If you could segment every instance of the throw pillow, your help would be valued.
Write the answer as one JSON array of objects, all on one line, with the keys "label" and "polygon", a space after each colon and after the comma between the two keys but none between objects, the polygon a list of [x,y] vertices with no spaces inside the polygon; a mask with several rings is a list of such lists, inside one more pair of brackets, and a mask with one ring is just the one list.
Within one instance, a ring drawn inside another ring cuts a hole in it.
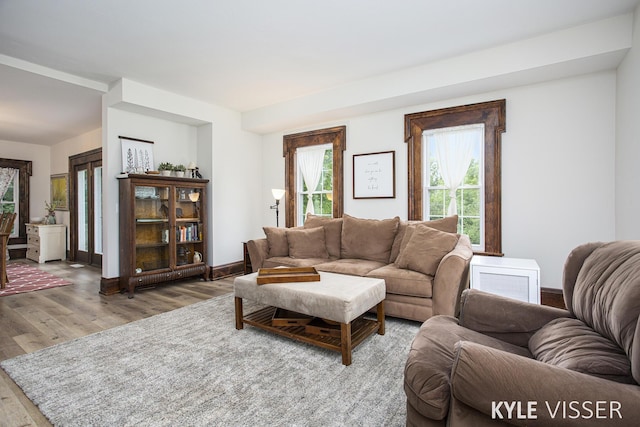
[{"label": "throw pillow", "polygon": [[457,233],[458,215],[451,216],[435,220],[427,221],[401,221],[399,225],[397,234],[392,247],[390,262],[395,262],[404,245],[408,242],[408,239],[403,242],[406,231],[409,227],[421,224],[442,231],[452,233]]},{"label": "throw pillow", "polygon": [[342,218],[332,218],[313,215],[308,213],[304,224],[304,228],[307,229],[319,227],[323,227],[325,232],[325,237],[327,250],[330,257],[339,258],[341,250],[341,240],[342,226],[343,222]]},{"label": "throw pillow", "polygon": [[271,258],[271,257],[288,256],[289,254],[289,249],[286,232],[288,230],[285,228],[269,227],[263,227],[267,239],[268,249],[268,257]]},{"label": "throw pillow", "polygon": [[443,232],[423,225],[413,227],[413,231],[405,247],[400,253],[396,261],[398,268],[405,268],[425,274],[435,276],[438,267],[443,257],[455,247],[460,237],[456,234]]},{"label": "throw pillow", "polygon": [[529,340],[529,348],[536,360],[549,364],[590,375],[622,383],[634,383],[629,357],[617,344],[597,333],[590,327],[578,319],[568,318],[560,318],[550,322],[537,331]]},{"label": "throw pillow", "polygon": [[329,256],[326,248],[325,233],[324,228],[320,227],[307,229],[290,229],[287,233],[287,238],[289,246],[289,256],[293,258],[301,258],[305,259],[312,258],[320,258],[327,259]]},{"label": "throw pillow", "polygon": [[341,242],[341,258],[346,259],[361,259],[388,263],[394,238],[396,234],[399,222],[399,216],[392,219],[377,220],[357,218],[344,214],[343,219]]}]

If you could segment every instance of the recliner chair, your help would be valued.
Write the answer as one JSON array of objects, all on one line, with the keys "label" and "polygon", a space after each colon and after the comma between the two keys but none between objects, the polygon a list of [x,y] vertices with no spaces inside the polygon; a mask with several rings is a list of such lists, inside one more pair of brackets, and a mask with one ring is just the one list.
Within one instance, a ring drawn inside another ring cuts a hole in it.
[{"label": "recliner chair", "polygon": [[640,241],[618,241],[607,243],[589,243],[575,248],[566,259],[563,278],[563,292],[567,310],[527,303],[471,289],[463,292],[460,317],[434,316],[422,325],[412,344],[405,369],[404,389],[407,396],[407,426],[487,426],[491,425],[564,426],[640,426]]}]

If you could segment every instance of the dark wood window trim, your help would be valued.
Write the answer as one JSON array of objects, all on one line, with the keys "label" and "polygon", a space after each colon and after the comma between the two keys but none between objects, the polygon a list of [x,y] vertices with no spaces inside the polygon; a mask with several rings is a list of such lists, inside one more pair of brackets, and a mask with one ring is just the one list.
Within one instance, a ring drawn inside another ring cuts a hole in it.
[{"label": "dark wood window trim", "polygon": [[297,148],[318,145],[333,144],[333,217],[338,218],[342,217],[344,210],[344,199],[343,154],[346,149],[346,126],[335,127],[283,136],[283,155],[285,159],[285,188],[286,192],[285,199],[285,223],[287,228],[296,226],[297,199],[296,194],[296,170],[295,153]]},{"label": "dark wood window trim", "polygon": [[405,115],[405,141],[408,145],[408,216],[410,220],[423,220],[422,147],[422,134],[426,130],[480,123],[484,123],[485,127],[484,167],[485,177],[484,195],[485,199],[485,250],[481,254],[502,256],[501,245],[501,136],[506,128],[506,99],[435,110],[409,114]]},{"label": "dark wood window trim", "polygon": [[[10,238],[9,245],[22,244],[26,244],[27,240],[26,233],[26,224],[29,220],[30,214],[29,198],[30,178],[32,174],[32,161],[8,159],[1,158],[0,161],[0,167],[18,169],[19,179],[19,218],[18,237]],[[24,258],[26,255],[26,249],[10,250],[10,254],[12,258]],[[44,203],[42,208],[44,211]]]}]

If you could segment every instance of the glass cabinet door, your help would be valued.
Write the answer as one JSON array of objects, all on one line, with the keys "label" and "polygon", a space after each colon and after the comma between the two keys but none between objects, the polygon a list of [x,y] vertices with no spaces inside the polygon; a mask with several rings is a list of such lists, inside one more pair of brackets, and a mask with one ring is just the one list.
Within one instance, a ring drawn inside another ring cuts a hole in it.
[{"label": "glass cabinet door", "polygon": [[204,262],[203,255],[203,226],[201,216],[202,194],[199,188],[185,186],[175,187],[176,213],[176,265],[179,266],[191,264],[196,264]]},{"label": "glass cabinet door", "polygon": [[155,186],[135,186],[134,210],[135,218],[135,274],[156,270],[169,268],[170,264],[169,242],[170,238],[169,223],[169,210],[170,206],[169,197],[169,187]]}]

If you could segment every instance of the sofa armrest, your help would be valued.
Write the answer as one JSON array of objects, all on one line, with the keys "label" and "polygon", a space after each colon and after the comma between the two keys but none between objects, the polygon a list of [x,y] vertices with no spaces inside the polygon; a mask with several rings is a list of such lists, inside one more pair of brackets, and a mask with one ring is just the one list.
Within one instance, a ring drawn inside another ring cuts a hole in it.
[{"label": "sofa armrest", "polygon": [[[456,343],[456,353],[451,374],[451,389],[452,397],[490,417],[499,418],[497,409],[505,422],[516,425],[539,426],[604,426],[608,425],[625,426],[634,425],[640,418],[640,386],[619,383],[558,367],[467,341]],[[521,410],[514,409],[511,419],[507,419],[508,411],[502,404],[496,409],[497,402],[520,402]],[[535,416],[535,419],[517,419],[518,412]],[[535,407],[535,414],[528,410],[528,405]]]},{"label": "sofa armrest", "polygon": [[432,304],[433,315],[447,315],[456,316],[459,311],[460,298],[462,291],[469,287],[469,265],[473,254],[469,237],[465,235],[461,235],[454,249],[443,257],[437,269],[436,274],[433,280],[433,291]]},{"label": "sofa armrest", "polygon": [[492,294],[475,289],[471,289],[463,291],[460,315],[460,325],[467,328],[508,342],[516,345],[526,347],[531,336],[543,326],[552,320],[563,317],[570,317],[569,312],[565,310],[521,301]]},{"label": "sofa armrest", "polygon": [[252,270],[254,272],[258,271],[258,269],[262,267],[264,261],[268,255],[268,243],[266,237],[261,239],[248,240],[247,244],[247,248],[251,262]]}]

